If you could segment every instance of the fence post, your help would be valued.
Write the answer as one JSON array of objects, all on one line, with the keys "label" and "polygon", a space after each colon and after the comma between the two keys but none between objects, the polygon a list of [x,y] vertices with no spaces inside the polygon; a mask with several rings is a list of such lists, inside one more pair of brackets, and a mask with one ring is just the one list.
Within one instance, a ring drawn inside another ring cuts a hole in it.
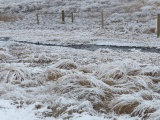
[{"label": "fence post", "polygon": [[65,24],[65,14],[63,9],[62,12],[62,24]]},{"label": "fence post", "polygon": [[158,14],[157,19],[157,38],[159,38],[160,36],[160,14]]},{"label": "fence post", "polygon": [[36,17],[38,26],[39,24],[39,16],[37,12]]},{"label": "fence post", "polygon": [[71,18],[72,24],[74,21],[74,19],[73,12],[71,12]]},{"label": "fence post", "polygon": [[101,21],[102,29],[104,29],[104,18],[103,9],[101,12]]}]

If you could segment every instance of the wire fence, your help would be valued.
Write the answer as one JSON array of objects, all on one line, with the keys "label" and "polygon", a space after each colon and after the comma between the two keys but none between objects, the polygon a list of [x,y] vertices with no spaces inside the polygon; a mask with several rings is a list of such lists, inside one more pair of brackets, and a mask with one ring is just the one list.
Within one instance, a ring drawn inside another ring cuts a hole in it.
[{"label": "wire fence", "polygon": [[[70,25],[74,23],[77,25],[80,24],[81,26],[95,28],[99,28],[103,29],[107,27],[107,22],[106,20],[108,15],[112,13],[108,13],[105,11],[106,12],[101,11],[97,12],[90,11],[80,12],[65,12],[63,9],[61,13],[40,13],[36,15],[37,19],[37,23],[38,25],[42,23],[43,24],[62,24]],[[114,27],[115,30],[117,26],[121,26],[122,30],[123,29],[126,23],[125,23],[127,20],[125,18],[119,17],[117,15],[117,18],[112,20],[112,25],[110,26]],[[159,39],[160,35],[160,14],[157,15],[159,16],[151,16],[153,17],[149,19],[156,18],[157,18],[157,26],[154,27],[156,28],[151,31],[153,34],[156,30],[157,27],[157,36]],[[138,22],[144,22],[143,16],[139,16],[143,18],[141,19],[135,20]],[[131,21],[133,20],[129,20],[134,18],[130,17],[131,18],[127,21]],[[124,18],[126,21],[124,23]]]},{"label": "wire fence", "polygon": [[43,24],[43,25],[48,24],[60,24],[58,23],[65,24],[71,24],[75,23],[76,24],[81,23],[83,25],[92,26],[92,28],[94,24],[94,27],[102,28],[103,30],[104,26],[104,15],[103,11],[99,12],[94,12],[94,15],[93,12],[69,12],[71,13],[63,11],[60,13],[37,13],[36,16],[36,22],[38,25]]},{"label": "wire fence", "polygon": [[[132,14],[128,13],[124,13],[120,14],[112,13],[108,10],[102,11],[85,11],[77,12],[63,11],[59,12],[39,12],[30,14],[25,14],[22,18],[21,20],[19,17],[17,22],[16,20],[18,19],[14,16],[10,16],[4,15],[6,16],[0,16],[0,21],[7,21],[12,23],[7,23],[10,29],[15,29],[15,26],[21,29],[25,28],[28,29],[40,28],[41,29],[52,29],[57,28],[70,30],[71,29],[90,29],[94,28],[103,29],[125,33],[146,34],[153,34],[157,33],[157,37],[160,37],[160,15],[158,15],[155,11],[145,13],[134,13]],[[6,23],[0,22],[0,29],[3,29],[4,26],[6,26]]]}]

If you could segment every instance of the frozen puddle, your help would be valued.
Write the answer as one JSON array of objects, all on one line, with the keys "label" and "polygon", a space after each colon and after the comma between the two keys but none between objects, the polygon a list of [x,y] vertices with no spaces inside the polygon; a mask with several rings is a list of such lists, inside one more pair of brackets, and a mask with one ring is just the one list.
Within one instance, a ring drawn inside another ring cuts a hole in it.
[{"label": "frozen puddle", "polygon": [[[25,44],[32,44],[36,45],[51,46],[57,46],[64,47],[68,47],[76,49],[82,49],[86,50],[93,51],[100,49],[105,49],[120,50],[129,52],[133,50],[131,49],[139,50],[143,52],[147,52],[160,53],[160,48],[154,47],[145,47],[129,46],[124,46],[108,45],[104,45],[88,44],[76,44],[78,45],[74,44],[62,45],[53,44],[49,44],[37,42],[34,43],[34,42],[23,41],[11,40],[12,41]],[[11,39],[8,37],[0,37],[0,41],[8,41]]]}]

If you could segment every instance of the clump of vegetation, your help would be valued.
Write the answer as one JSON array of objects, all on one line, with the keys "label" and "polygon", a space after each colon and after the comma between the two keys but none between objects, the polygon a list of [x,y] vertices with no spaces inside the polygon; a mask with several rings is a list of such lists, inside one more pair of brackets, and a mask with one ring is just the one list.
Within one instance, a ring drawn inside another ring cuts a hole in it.
[{"label": "clump of vegetation", "polygon": [[57,63],[55,67],[60,69],[64,69],[69,70],[78,68],[77,67],[77,66],[73,61],[69,60],[62,60],[64,61],[59,61],[61,62]]},{"label": "clump of vegetation", "polygon": [[12,64],[2,63],[0,65],[0,81],[3,82],[8,83],[14,81],[24,81],[26,78],[30,76],[30,72],[28,72],[27,68],[23,65],[22,64],[16,65]]},{"label": "clump of vegetation", "polygon": [[[76,112],[76,113],[89,112],[92,108],[92,111],[102,112],[107,113],[109,110],[109,102],[112,98],[112,94],[108,91],[104,91],[106,90],[104,88],[106,87],[104,83],[103,82],[92,77],[81,75],[77,75],[72,74],[64,76],[58,80],[56,84],[54,89],[55,93],[57,93],[61,96],[65,98],[74,98],[75,104],[74,102],[70,103],[62,103],[59,105],[58,103],[60,102],[54,104],[52,109],[55,117],[59,116],[65,113],[67,113],[70,115],[71,115]],[[84,105],[80,107],[79,104],[83,104]],[[89,106],[90,106],[90,108],[86,108]]]},{"label": "clump of vegetation", "polygon": [[46,72],[48,73],[46,73],[47,75],[46,74],[47,80],[53,80],[53,81],[57,80],[64,75],[63,74],[59,69],[50,69],[48,68]]},{"label": "clump of vegetation", "polygon": [[3,14],[1,15],[0,16],[0,21],[7,22],[14,22],[18,20],[19,19],[21,19],[16,16],[12,15]]}]

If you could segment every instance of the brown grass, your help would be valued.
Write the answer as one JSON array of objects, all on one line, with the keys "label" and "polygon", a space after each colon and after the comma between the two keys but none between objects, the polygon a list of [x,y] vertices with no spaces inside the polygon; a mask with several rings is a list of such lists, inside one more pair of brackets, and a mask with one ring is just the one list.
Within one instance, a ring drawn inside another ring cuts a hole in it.
[{"label": "brown grass", "polygon": [[121,114],[131,114],[133,111],[139,104],[137,101],[135,101],[131,103],[127,103],[122,106],[117,106],[113,108],[115,109],[112,109],[116,112],[114,113]]},{"label": "brown grass", "polygon": [[152,95],[142,95],[142,98],[145,100],[153,100],[153,99]]},{"label": "brown grass", "polygon": [[57,68],[69,70],[78,68],[77,67],[77,65],[76,64],[69,61],[70,62],[67,61],[65,62],[63,62],[57,66]]},{"label": "brown grass", "polygon": [[118,70],[114,71],[111,75],[110,73],[109,78],[113,78],[113,79],[117,80],[123,77],[124,73],[122,71]]},{"label": "brown grass", "polygon": [[156,28],[150,28],[146,30],[143,32],[146,34],[151,34],[156,33]]},{"label": "brown grass", "polygon": [[102,81],[106,84],[112,86],[117,84],[116,81],[110,80],[103,78],[102,77]]},{"label": "brown grass", "polygon": [[140,2],[136,2],[131,4],[126,4],[121,8],[124,9],[125,12],[133,12],[141,10],[140,9],[143,5],[144,4]]},{"label": "brown grass", "polygon": [[140,70],[133,70],[129,72],[126,74],[129,76],[135,76],[139,74],[140,74]]},{"label": "brown grass", "polygon": [[158,7],[160,6],[160,2],[158,1],[157,0],[154,4]]},{"label": "brown grass", "polygon": [[0,15],[0,21],[7,22],[13,22],[18,20],[19,19],[15,16],[11,15]]},{"label": "brown grass", "polygon": [[158,71],[150,71],[148,72],[143,72],[142,75],[154,77],[160,77],[160,72]]},{"label": "brown grass", "polygon": [[72,106],[68,104],[61,106],[60,106],[56,104],[57,105],[52,105],[54,106],[50,109],[53,111],[53,116],[57,118],[57,117],[66,111],[68,107]]},{"label": "brown grass", "polygon": [[157,109],[150,107],[148,108],[147,108],[143,110],[137,111],[135,113],[135,110],[132,114],[131,112],[131,116],[139,116],[143,118],[143,120],[147,120],[150,115],[149,113],[154,113]]},{"label": "brown grass", "polygon": [[[125,74],[123,73],[124,72],[118,69],[116,70],[111,70],[111,72],[106,73],[108,72],[105,73],[101,73],[101,71],[99,72],[100,71],[97,72],[97,76],[100,76],[100,79],[112,79],[117,80],[123,78]],[[110,68],[108,69],[113,69],[111,68]]]},{"label": "brown grass", "polygon": [[50,80],[56,80],[64,75],[63,74],[60,70],[55,70],[49,69],[47,72],[47,79]]},{"label": "brown grass", "polygon": [[[75,100],[80,102],[80,103],[87,100],[91,106],[89,109],[94,108],[91,110],[94,110],[98,112],[107,113],[108,113],[110,109],[109,107],[109,103],[111,100],[113,96],[111,92],[103,90],[103,85],[101,84],[102,82],[96,79],[95,80],[91,80],[90,78],[83,75],[67,75],[62,77],[57,81],[56,88],[54,88],[55,92],[58,93],[64,97],[73,97],[77,99]],[[56,117],[60,115],[65,113],[69,114],[73,114],[74,112],[78,113],[85,112],[90,112],[86,109],[88,109],[88,106],[85,106],[83,110],[78,108],[73,107],[73,109],[68,110],[68,109],[71,105],[69,104],[67,105],[63,103],[60,107],[58,104],[53,107],[52,109],[54,113],[55,118]]]},{"label": "brown grass", "polygon": [[80,70],[78,71],[82,71],[84,73],[91,73],[93,72],[89,69],[84,67],[82,67],[78,69]]}]

